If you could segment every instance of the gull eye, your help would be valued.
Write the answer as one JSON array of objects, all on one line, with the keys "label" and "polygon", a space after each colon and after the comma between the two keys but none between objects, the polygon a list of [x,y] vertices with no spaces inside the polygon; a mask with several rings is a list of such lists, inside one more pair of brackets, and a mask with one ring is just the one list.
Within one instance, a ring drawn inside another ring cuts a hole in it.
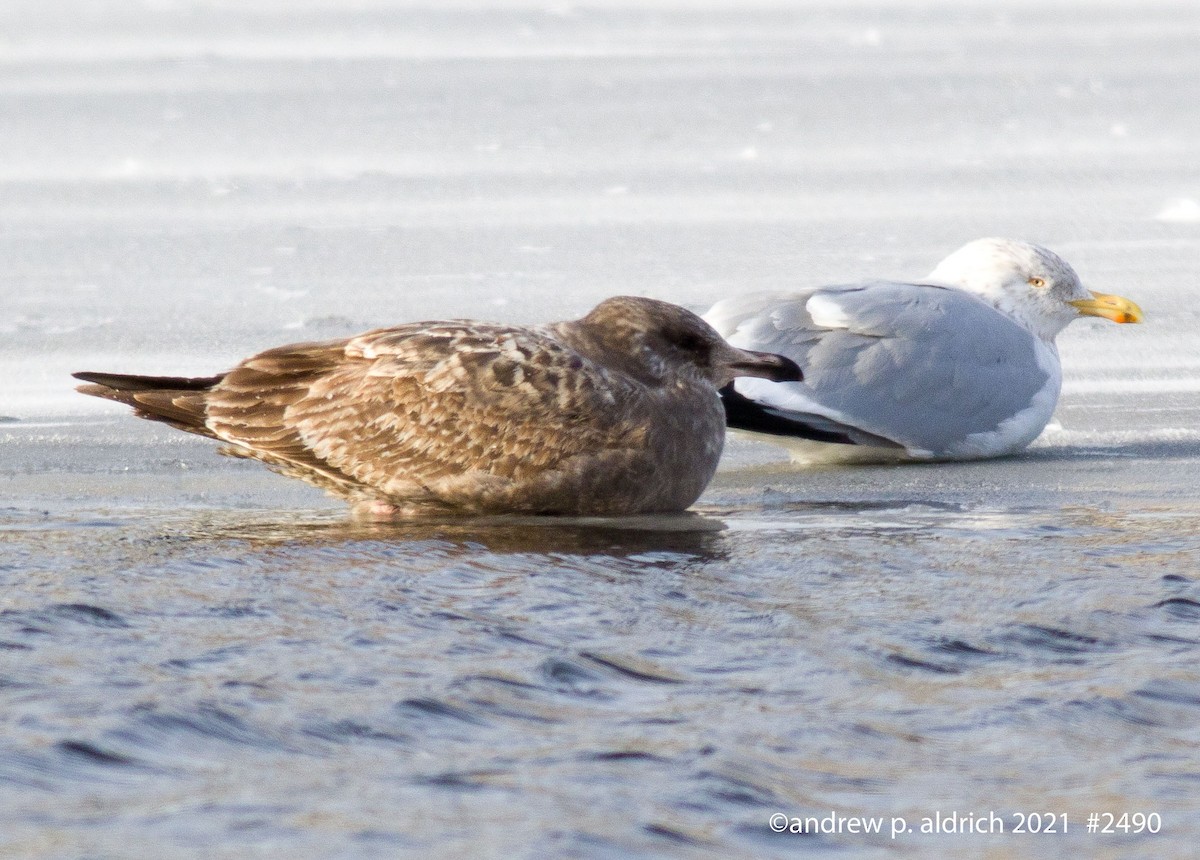
[{"label": "gull eye", "polygon": [[695,334],[688,332],[682,334],[675,339],[675,345],[682,350],[689,352],[699,352],[703,351],[705,347],[705,343],[702,338]]},{"label": "gull eye", "polygon": [[1034,276],[1029,278],[1028,281],[1029,284],[1036,288],[1044,288],[1046,285],[1046,280],[1042,278]]}]

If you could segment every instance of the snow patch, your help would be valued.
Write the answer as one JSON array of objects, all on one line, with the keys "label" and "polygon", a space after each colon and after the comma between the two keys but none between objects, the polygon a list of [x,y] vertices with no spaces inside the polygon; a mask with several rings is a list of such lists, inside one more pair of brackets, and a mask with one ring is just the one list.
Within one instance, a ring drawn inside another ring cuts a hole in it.
[{"label": "snow patch", "polygon": [[1200,202],[1189,198],[1178,198],[1168,201],[1164,207],[1154,218],[1160,222],[1177,223],[1200,223]]}]

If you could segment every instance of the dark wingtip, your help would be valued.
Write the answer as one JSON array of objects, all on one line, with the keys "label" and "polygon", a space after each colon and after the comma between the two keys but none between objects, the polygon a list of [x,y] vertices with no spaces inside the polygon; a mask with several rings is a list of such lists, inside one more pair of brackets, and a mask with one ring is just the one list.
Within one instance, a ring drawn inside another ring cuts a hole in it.
[{"label": "dark wingtip", "polygon": [[150,376],[84,371],[71,373],[73,378],[117,391],[154,391],[163,390],[186,391],[203,391],[211,388],[221,380],[222,376],[195,378]]},{"label": "dark wingtip", "polygon": [[719,390],[726,415],[727,427],[777,436],[790,436],[831,443],[856,444],[854,440],[845,434],[815,428],[802,422],[790,419],[767,409],[736,391],[732,382]]}]

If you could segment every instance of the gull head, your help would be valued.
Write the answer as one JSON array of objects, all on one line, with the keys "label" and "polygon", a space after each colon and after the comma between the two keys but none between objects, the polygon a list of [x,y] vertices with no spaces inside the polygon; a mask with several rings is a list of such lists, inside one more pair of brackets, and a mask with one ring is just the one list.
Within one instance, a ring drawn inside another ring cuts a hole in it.
[{"label": "gull head", "polygon": [[979,296],[1044,340],[1051,341],[1067,324],[1081,316],[1098,316],[1120,323],[1139,323],[1143,313],[1135,303],[1120,296],[1092,292],[1085,288],[1073,268],[1055,253],[1041,246],[1011,239],[986,238],[970,242],[948,256],[928,276],[929,280],[955,287]]},{"label": "gull head", "polygon": [[577,323],[587,342],[603,351],[605,364],[623,369],[648,382],[662,383],[679,376],[698,378],[720,388],[740,376],[754,376],[776,381],[799,381],[803,376],[793,360],[776,354],[738,349],[725,341],[712,327],[697,315],[677,305],[641,297],[618,296],[604,301]]}]

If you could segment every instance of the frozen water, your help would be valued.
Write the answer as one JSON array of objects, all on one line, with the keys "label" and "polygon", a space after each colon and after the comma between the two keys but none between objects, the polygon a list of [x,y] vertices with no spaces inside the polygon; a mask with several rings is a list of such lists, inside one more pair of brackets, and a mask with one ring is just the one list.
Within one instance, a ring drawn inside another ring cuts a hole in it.
[{"label": "frozen water", "polygon": [[[792,853],[1067,856],[1187,856],[1197,842],[1200,508],[1200,227],[1186,203],[1200,198],[1196,4],[1123,0],[1070,4],[941,0],[411,3],[11,0],[0,5],[0,532],[0,837],[14,856],[788,856]],[[1025,456],[990,463],[792,470],[774,448],[735,440],[698,516],[645,523],[474,523],[357,530],[321,495],[72,392],[71,370],[210,374],[264,347],[414,319],[463,316],[526,322],[572,317],[616,292],[656,296],[701,309],[731,293],[877,276],[918,277],[964,241],[989,234],[1029,239],[1063,254],[1092,289],[1130,296],[1147,312],[1143,327],[1076,322],[1059,339],[1066,383],[1056,422]],[[883,838],[772,836],[768,815],[928,815],[951,810],[1070,813],[1069,835]],[[1088,836],[1082,817],[1089,812],[1160,812],[1160,835]]]},{"label": "frozen water", "polygon": [[1156,217],[1161,221],[1192,223],[1200,223],[1200,203],[1190,198],[1177,198],[1168,202]]}]

